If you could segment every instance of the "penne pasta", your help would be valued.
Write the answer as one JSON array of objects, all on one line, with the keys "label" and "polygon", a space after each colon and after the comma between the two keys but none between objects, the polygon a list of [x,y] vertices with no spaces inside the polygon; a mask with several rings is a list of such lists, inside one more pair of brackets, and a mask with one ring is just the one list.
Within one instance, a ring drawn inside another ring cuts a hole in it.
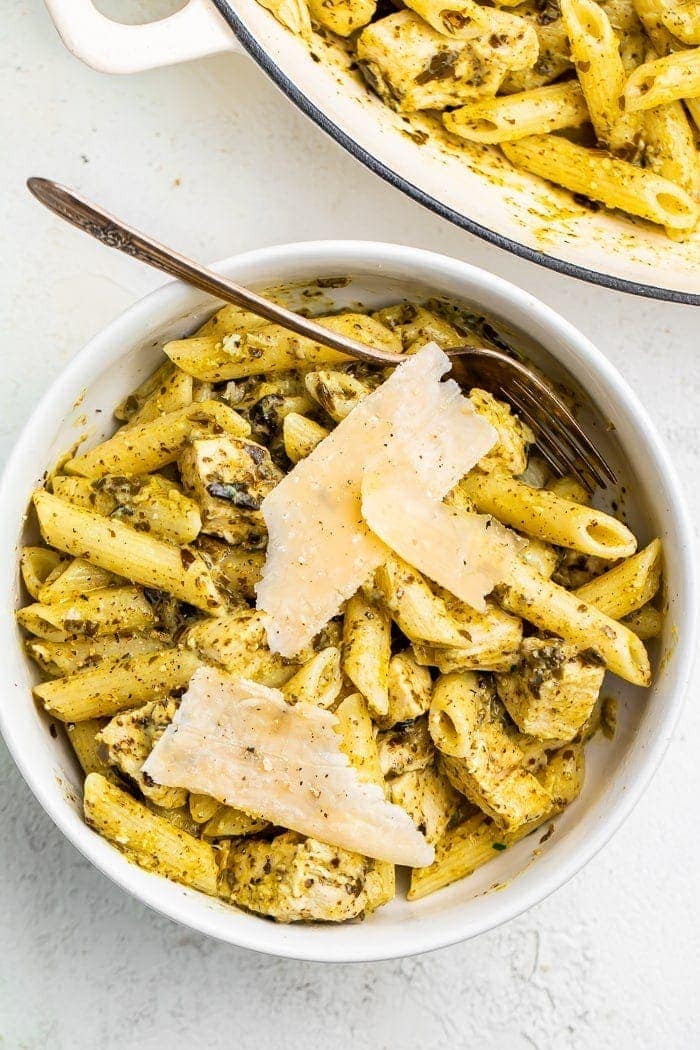
[{"label": "penne pasta", "polygon": [[339,649],[331,645],[316,654],[301,667],[281,688],[290,703],[311,703],[326,708],[331,707],[339,697],[343,683],[341,668],[341,655]]},{"label": "penne pasta", "polygon": [[112,586],[117,586],[125,582],[119,577],[95,566],[81,558],[75,558],[61,563],[48,578],[36,596],[41,604],[50,604]]},{"label": "penne pasta", "polygon": [[647,169],[643,169],[602,152],[588,149],[558,136],[534,136],[511,143],[504,143],[502,147],[509,160],[528,171],[564,187],[572,192],[603,203],[610,208],[619,208],[632,214],[675,230],[690,230],[697,224],[698,206],[681,187]]},{"label": "penne pasta", "polygon": [[[322,364],[348,362],[347,356],[276,325],[270,324],[245,333],[224,337],[223,344],[218,336],[214,335],[170,342],[165,345],[164,351],[179,367],[201,379],[213,382],[236,379],[272,372],[303,368],[310,369]],[[336,332],[344,334],[381,349],[400,350],[390,332],[371,318],[361,314],[346,313],[327,318],[318,318],[318,323]]]},{"label": "penne pasta", "polygon": [[246,437],[250,432],[249,424],[229,406],[217,401],[203,401],[158,417],[148,422],[121,429],[115,435],[94,448],[68,460],[63,467],[66,473],[92,478],[100,478],[106,475],[137,475],[151,473],[175,461],[186,444],[195,435],[204,436],[223,433],[236,437]]},{"label": "penne pasta", "polygon": [[72,505],[42,490],[38,490],[33,497],[42,533],[46,541],[65,553],[85,558],[93,564],[144,586],[162,590],[209,613],[216,611],[221,607],[221,597],[217,591],[208,568],[200,555],[187,548],[180,549],[155,538],[139,533],[118,521],[105,518]]},{"label": "penne pasta", "polygon": [[649,659],[643,644],[636,635],[575,595],[549,580],[539,576],[520,563],[515,563],[508,582],[500,585],[498,590],[500,603],[510,612],[523,618],[542,630],[554,633],[580,650],[592,650],[599,655],[609,669],[627,681],[637,685],[648,685],[651,678]]},{"label": "penne pasta", "polygon": [[443,114],[443,122],[448,131],[471,141],[485,143],[498,143],[515,140],[532,135],[542,134],[569,127],[578,127],[589,120],[589,111],[580,85],[575,81],[567,81],[505,96],[482,100]]},{"label": "penne pasta", "polygon": [[644,111],[681,99],[691,99],[700,97],[700,47],[687,50],[679,51],[645,63],[637,68],[627,80],[624,91],[626,109],[631,112]]},{"label": "penne pasta", "polygon": [[619,620],[638,610],[652,599],[659,589],[662,569],[661,558],[661,545],[658,538],[637,554],[605,573],[578,588],[573,592],[576,597],[594,606],[601,612],[615,620]]},{"label": "penne pasta", "polygon": [[632,533],[619,521],[606,513],[573,502],[547,490],[535,489],[501,473],[480,474],[474,471],[460,483],[460,487],[473,502],[478,511],[492,515],[504,523],[532,537],[546,542],[610,560],[631,555],[636,550],[636,541]]},{"label": "penne pasta", "polygon": [[602,145],[617,149],[630,143],[639,122],[624,113],[622,98],[625,81],[625,71],[620,53],[619,40],[603,7],[594,0],[560,0],[560,9],[570,43],[573,60],[598,141]]},{"label": "penne pasta", "polygon": [[26,644],[27,651],[43,671],[55,678],[99,665],[104,660],[122,660],[128,657],[157,652],[167,648],[167,642],[163,636],[152,632],[140,635],[117,634],[93,638],[79,637],[60,642],[52,642],[33,638],[28,640]]},{"label": "penne pasta", "polygon": [[290,461],[295,464],[310,454],[329,432],[326,428],[305,416],[295,413],[291,413],[285,416],[283,424],[283,437],[285,451]]},{"label": "penne pasta", "polygon": [[59,567],[64,559],[58,551],[38,546],[26,546],[21,549],[20,560],[20,569],[24,585],[32,598],[38,599],[41,590],[47,580]]},{"label": "penne pasta", "polygon": [[104,658],[96,668],[77,672],[35,687],[34,693],[49,713],[66,722],[75,722],[115,715],[119,711],[138,706],[150,700],[159,699],[186,688],[192,675],[201,662],[195,653],[183,649],[167,649],[162,651],[115,659]]},{"label": "penne pasta", "polygon": [[343,671],[365,698],[373,718],[382,719],[388,713],[388,680],[391,651],[391,623],[388,615],[382,607],[362,592],[358,593],[347,602],[344,618],[343,637]]},{"label": "penne pasta", "polygon": [[159,475],[148,475],[124,477],[108,475],[95,480],[76,476],[57,476],[52,479],[53,494],[76,505],[108,517],[115,518],[143,533],[147,533],[177,545],[184,545],[195,540],[201,529],[201,515],[199,507],[195,501],[184,495],[180,486]]},{"label": "penne pasta", "polygon": [[194,399],[193,393],[193,381],[191,376],[175,367],[146,398],[133,414],[129,416],[127,426],[145,423],[155,419],[159,416],[191,405]]},{"label": "penne pasta", "polygon": [[55,642],[63,642],[73,635],[87,635],[95,637],[122,632],[126,633],[148,629],[156,625],[156,616],[141,590],[135,587],[109,587],[80,594],[50,604],[36,603],[17,611],[17,620],[24,629],[41,638]]},{"label": "penne pasta", "polygon": [[124,852],[136,859],[140,866],[213,896],[217,894],[218,871],[215,851],[211,845],[182,831],[96,772],[92,772],[86,778],[84,790],[84,812],[87,823]]},{"label": "penne pasta", "polygon": [[311,17],[318,24],[342,37],[347,37],[370,22],[376,10],[377,0],[309,0],[308,6]]}]

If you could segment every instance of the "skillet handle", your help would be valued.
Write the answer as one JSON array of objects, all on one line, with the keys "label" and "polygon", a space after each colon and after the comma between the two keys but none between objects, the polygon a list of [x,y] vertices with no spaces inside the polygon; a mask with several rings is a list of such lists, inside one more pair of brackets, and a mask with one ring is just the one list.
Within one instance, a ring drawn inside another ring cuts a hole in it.
[{"label": "skillet handle", "polygon": [[221,52],[237,52],[241,50],[231,30],[210,0],[189,0],[183,9],[159,21],[140,25],[126,25],[110,19],[97,10],[92,0],[45,0],[48,10],[65,45],[74,55],[99,72],[118,74],[133,73],[178,63]]}]

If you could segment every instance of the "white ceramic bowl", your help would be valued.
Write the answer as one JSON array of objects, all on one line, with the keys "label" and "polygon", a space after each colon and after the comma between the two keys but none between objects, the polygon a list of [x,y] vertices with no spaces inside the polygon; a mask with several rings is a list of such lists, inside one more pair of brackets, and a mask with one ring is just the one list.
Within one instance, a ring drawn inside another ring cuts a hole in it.
[{"label": "white ceramic bowl", "polygon": [[[552,374],[563,374],[586,391],[594,407],[586,410],[584,422],[616,467],[626,490],[625,505],[631,524],[643,542],[659,534],[666,548],[668,616],[664,636],[654,647],[655,684],[646,693],[613,679],[605,688],[619,697],[619,728],[613,742],[596,738],[588,747],[588,773],[583,794],[557,822],[555,832],[532,862],[538,836],[525,840],[470,877],[422,901],[410,904],[401,896],[362,924],[343,926],[281,926],[237,910],[139,869],[83,823],[80,804],[80,774],[62,734],[55,740],[29,693],[36,674],[23,652],[12,611],[21,603],[17,546],[36,535],[24,519],[30,496],[45,471],[85,429],[85,417],[96,441],[112,430],[111,408],[155,367],[163,340],[186,334],[213,309],[212,300],[180,283],[169,283],[132,307],[80,352],[39,404],[16,445],[0,486],[0,643],[5,654],[0,723],[9,748],[34,794],[61,830],[99,869],[143,902],[183,924],[230,943],[282,956],[329,961],[372,960],[421,952],[469,938],[514,917],[562,885],[594,855],[631,811],[660,761],[678,716],[694,650],[695,586],[691,535],[679,488],[667,456],[643,408],[605,357],[555,312],[503,280],[458,261],[405,247],[359,242],[319,242],[264,249],[222,262],[221,271],[254,288],[287,287],[288,302],[298,302],[300,286],[319,277],[350,276],[347,287],[323,290],[323,299],[304,299],[322,309],[359,302],[371,307],[432,292],[475,305],[502,327],[528,334],[529,352]],[[502,886],[499,892],[487,892],[496,882]]]}]

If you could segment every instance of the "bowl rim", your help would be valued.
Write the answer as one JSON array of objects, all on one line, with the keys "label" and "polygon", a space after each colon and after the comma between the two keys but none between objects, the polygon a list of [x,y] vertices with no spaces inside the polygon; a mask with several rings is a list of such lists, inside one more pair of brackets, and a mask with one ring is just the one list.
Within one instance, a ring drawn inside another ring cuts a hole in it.
[{"label": "bowl rim", "polygon": [[[378,242],[325,240],[271,246],[233,256],[212,265],[223,272],[298,264],[300,269],[374,264],[375,270],[411,262],[417,278],[428,282],[436,269],[470,285],[469,297],[478,300],[479,288],[499,296],[513,308],[524,310],[552,334],[556,333],[562,364],[576,358],[592,368],[628,416],[633,417],[657,469],[665,473],[670,497],[668,513],[679,533],[679,618],[685,627],[674,651],[676,689],[667,696],[656,733],[644,750],[624,792],[618,792],[600,820],[558,865],[523,892],[511,894],[492,894],[494,909],[478,921],[470,920],[468,907],[454,913],[451,928],[439,934],[419,933],[410,944],[386,930],[373,932],[369,925],[366,940],[343,943],[342,925],[331,929],[334,936],[316,940],[312,928],[296,925],[292,936],[284,937],[287,928],[269,922],[229,931],[215,910],[202,908],[195,918],[184,918],[176,901],[161,900],[162,876],[149,877],[78,819],[61,789],[50,791],[37,783],[29,757],[14,733],[11,704],[0,704],[0,730],[22,776],[44,810],[73,845],[107,877],[147,906],[183,925],[227,943],[281,957],[320,962],[370,962],[428,952],[480,935],[523,913],[566,883],[598,853],[631,813],[653,777],[668,746],[683,705],[693,663],[698,612],[695,553],[690,517],[671,460],[643,406],[614,366],[587,338],[553,309],[511,283],[470,264],[434,252]],[[171,318],[182,317],[182,300],[195,291],[181,281],[170,281],[141,298],[111,322],[78,351],[45,392],[22,429],[0,478],[0,505],[14,507],[13,493],[26,473],[22,463],[46,412],[71,403],[86,374],[91,372],[110,355],[110,348],[123,339],[125,350],[135,345],[134,332],[146,329],[149,318],[159,313]],[[0,553],[16,566],[16,550]]]},{"label": "bowl rim", "polygon": [[362,146],[315,104],[272,58],[251,32],[228,0],[212,0],[243,48],[285,95],[292,102],[323,131],[372,172],[422,206],[479,238],[505,251],[557,273],[616,291],[641,297],[693,306],[700,306],[700,294],[639,282],[609,274],[576,264],[531,247],[495,231],[445,204],[419,187]]}]

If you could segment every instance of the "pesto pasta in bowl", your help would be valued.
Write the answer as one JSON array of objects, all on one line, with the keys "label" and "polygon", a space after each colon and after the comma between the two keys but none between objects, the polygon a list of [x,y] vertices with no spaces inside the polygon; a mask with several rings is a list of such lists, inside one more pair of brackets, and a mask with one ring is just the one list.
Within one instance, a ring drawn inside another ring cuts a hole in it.
[{"label": "pesto pasta in bowl", "polygon": [[[128,73],[221,51],[244,51],[303,112],[362,163],[417,202],[472,233],[518,255],[573,276],[637,294],[700,304],[700,233],[698,229],[697,146],[700,95],[698,4],[662,0],[523,0],[519,3],[461,0],[446,7],[427,0],[393,3],[352,0],[191,0],[170,18],[143,26],[116,26],[87,0],[45,0],[67,45],[81,59],[102,72]],[[233,95],[239,82],[222,65],[216,71]]]},{"label": "pesto pasta in bowl", "polygon": [[[645,415],[614,370],[576,331],[526,293],[460,262],[405,248],[348,241],[270,248],[226,262],[221,270],[365,341],[406,355],[393,371],[353,362],[176,283],[138,304],[81,352],[35,412],[7,468],[3,624],[11,677],[1,709],[4,736],[31,788],[61,829],[98,867],[143,901],[192,927],[236,944],[305,959],[370,959],[428,950],[484,931],[541,899],[583,866],[630,810],[659,760],[680,705],[692,647],[694,604],[692,548],[673,473]],[[586,428],[618,475],[620,491],[589,495],[573,480],[549,475],[526,423],[492,393],[440,381],[449,366],[442,349],[464,341],[510,347],[567,390]]]}]

